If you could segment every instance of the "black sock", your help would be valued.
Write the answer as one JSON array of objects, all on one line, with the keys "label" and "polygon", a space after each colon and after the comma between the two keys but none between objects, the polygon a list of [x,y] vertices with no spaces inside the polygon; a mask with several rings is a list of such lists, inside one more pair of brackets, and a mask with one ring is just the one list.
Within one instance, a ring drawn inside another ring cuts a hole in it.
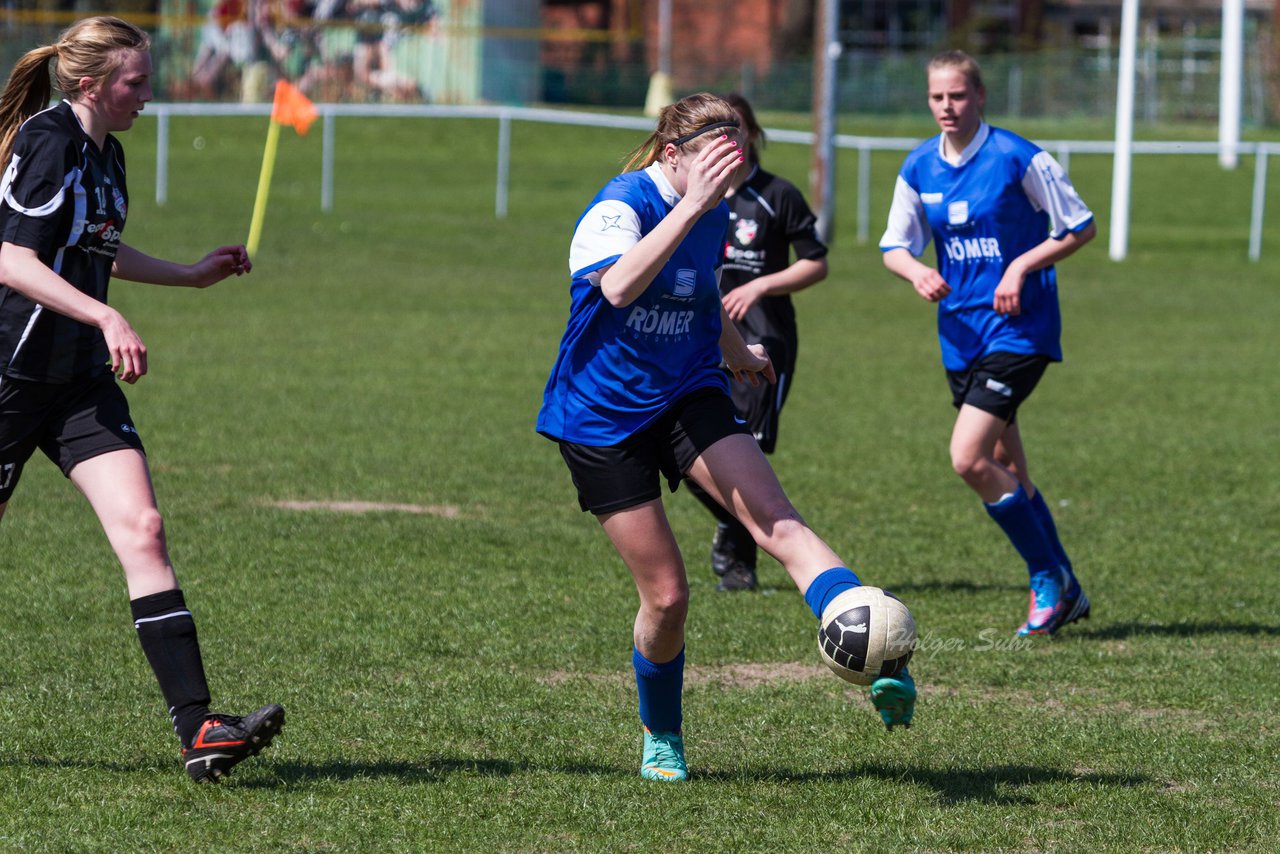
[{"label": "black sock", "polygon": [[210,697],[205,678],[195,624],[179,588],[134,599],[130,604],[141,646],[158,680],[177,733],[184,747],[189,745],[209,712]]}]

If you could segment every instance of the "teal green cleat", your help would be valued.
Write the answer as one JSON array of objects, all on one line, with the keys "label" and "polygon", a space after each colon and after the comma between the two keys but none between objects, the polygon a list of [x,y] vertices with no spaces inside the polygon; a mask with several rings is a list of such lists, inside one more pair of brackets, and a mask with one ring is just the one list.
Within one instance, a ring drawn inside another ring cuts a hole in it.
[{"label": "teal green cleat", "polygon": [[652,733],[645,726],[642,764],[640,772],[645,779],[666,782],[684,781],[688,779],[688,771],[684,753],[682,736],[677,733]]},{"label": "teal green cleat", "polygon": [[888,730],[892,731],[896,725],[910,728],[917,696],[917,692],[914,681],[905,668],[897,676],[880,678],[873,682],[870,691],[870,699]]}]

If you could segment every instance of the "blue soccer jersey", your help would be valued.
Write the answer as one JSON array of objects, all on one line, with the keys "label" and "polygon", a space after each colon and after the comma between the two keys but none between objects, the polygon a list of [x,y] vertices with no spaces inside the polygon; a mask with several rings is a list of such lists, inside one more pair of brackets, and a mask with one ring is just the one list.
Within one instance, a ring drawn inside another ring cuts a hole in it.
[{"label": "blue soccer jersey", "polygon": [[898,177],[886,232],[879,243],[882,252],[902,247],[919,257],[932,237],[936,246],[938,271],[952,289],[938,306],[938,327],[944,367],[960,371],[993,351],[1045,356],[1056,361],[1062,358],[1060,339],[1061,324],[1054,267],[1050,266],[1027,275],[1020,297],[1021,315],[1005,317],[994,312],[994,293],[1009,262],[1051,237],[1058,238],[1086,227],[1094,218],[1053,156],[1013,133],[983,123],[956,165],[943,159],[941,134],[923,143],[907,156]]},{"label": "blue soccer jersey", "polygon": [[604,187],[578,220],[570,249],[570,316],[543,399],[536,429],[550,437],[590,446],[614,446],[648,425],[679,397],[702,387],[729,388],[719,367],[721,326],[718,275],[730,215],[724,202],[700,218],[653,281],[629,306],[614,308],[600,290],[600,275],[665,218],[680,198],[657,164],[643,170],[621,174]]}]

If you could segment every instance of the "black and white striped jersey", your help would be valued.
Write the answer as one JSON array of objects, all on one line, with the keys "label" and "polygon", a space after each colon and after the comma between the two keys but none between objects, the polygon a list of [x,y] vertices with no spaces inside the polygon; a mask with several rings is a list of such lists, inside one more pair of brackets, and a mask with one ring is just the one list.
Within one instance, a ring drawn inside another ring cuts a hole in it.
[{"label": "black and white striped jersey", "polygon": [[[109,134],[101,151],[86,134],[68,102],[64,101],[30,118],[19,131],[0,186],[0,240],[35,250],[40,260],[76,288],[105,303],[113,263],[120,243],[128,206],[123,149]],[[109,355],[101,330],[57,314],[0,282],[0,372],[7,377],[61,384],[108,370]]]}]

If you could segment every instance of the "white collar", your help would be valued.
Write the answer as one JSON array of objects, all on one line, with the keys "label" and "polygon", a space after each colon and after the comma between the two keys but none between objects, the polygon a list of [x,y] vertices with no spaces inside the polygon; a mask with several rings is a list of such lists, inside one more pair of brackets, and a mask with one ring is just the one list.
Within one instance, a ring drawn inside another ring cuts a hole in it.
[{"label": "white collar", "polygon": [[945,157],[946,134],[939,134],[938,154],[944,161],[957,168],[963,166],[975,156],[989,135],[990,129],[989,125],[983,120],[974,136],[969,142],[961,153],[958,161],[953,163]]},{"label": "white collar", "polygon": [[664,173],[660,163],[655,162],[644,170],[657,187],[662,198],[673,207],[680,201],[681,196],[674,188]]}]

